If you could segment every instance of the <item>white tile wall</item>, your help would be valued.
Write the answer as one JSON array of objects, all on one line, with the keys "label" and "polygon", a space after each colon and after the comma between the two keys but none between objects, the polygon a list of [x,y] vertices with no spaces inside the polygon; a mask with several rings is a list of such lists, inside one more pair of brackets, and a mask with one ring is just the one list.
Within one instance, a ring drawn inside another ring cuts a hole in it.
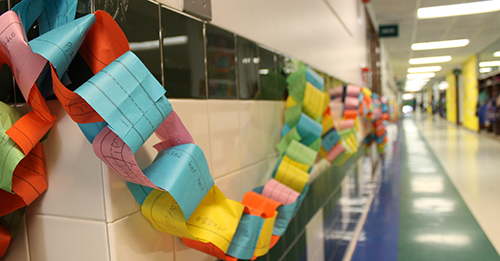
[{"label": "white tile wall", "polygon": [[210,141],[210,147],[212,168],[211,173],[214,179],[235,171],[241,168],[241,142],[239,126],[239,102],[236,100],[208,100],[208,110]]},{"label": "white tile wall", "polygon": [[108,224],[109,248],[111,261],[135,261],[139,260],[158,261],[174,261],[174,249],[173,236],[155,230],[148,220],[143,216],[141,212],[137,212],[129,216],[116,222]]},{"label": "white tile wall", "polygon": [[29,244],[31,261],[52,261],[59,260],[86,261],[91,260],[108,261],[109,257],[107,237],[107,228],[105,222],[90,220],[86,220],[63,217],[59,217],[46,215],[28,214],[27,221]]},{"label": "white tile wall", "polygon": [[[211,261],[216,259],[198,251],[185,247],[179,238],[155,231],[140,211],[140,207],[129,191],[125,182],[94,155],[91,145],[85,138],[76,124],[66,114],[57,101],[48,101],[49,107],[58,118],[47,139],[44,143],[49,189],[28,208],[27,223],[13,239],[11,247],[2,261],[87,260],[111,261],[144,260],[170,260],[175,261],[194,260]],[[283,121],[284,101],[190,100],[171,99],[172,106],[192,135],[196,144],[203,150],[215,181],[228,198],[240,201],[244,193],[266,183],[279,158],[275,146],[279,140]],[[152,146],[159,141],[154,134],[136,154],[137,163],[143,168],[149,165],[158,153]]]},{"label": "white tile wall", "polygon": [[321,261],[325,260],[324,255],[324,244],[323,221],[323,210],[322,208],[316,212],[316,213],[311,219],[306,226],[306,231],[307,253],[307,260]]}]

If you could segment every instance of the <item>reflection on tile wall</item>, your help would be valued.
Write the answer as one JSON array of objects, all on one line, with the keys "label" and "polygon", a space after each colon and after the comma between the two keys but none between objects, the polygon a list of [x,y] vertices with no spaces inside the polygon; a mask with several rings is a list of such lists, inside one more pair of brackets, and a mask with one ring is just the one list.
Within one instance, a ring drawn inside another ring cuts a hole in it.
[{"label": "reflection on tile wall", "polygon": [[236,38],[237,46],[237,67],[238,81],[239,99],[257,99],[260,97],[259,86],[259,77],[258,73],[259,67],[259,60],[258,53],[257,44],[251,41],[241,37],[237,36]]},{"label": "reflection on tile wall", "polygon": [[260,77],[261,98],[264,100],[283,100],[285,95],[286,83],[286,77],[283,70],[285,64],[283,57],[265,48],[259,47],[260,65],[259,73]]},{"label": "reflection on tile wall", "polygon": [[207,24],[206,27],[206,39],[207,61],[207,68],[209,97],[211,98],[237,98],[235,68],[235,55],[234,34],[217,27]]}]

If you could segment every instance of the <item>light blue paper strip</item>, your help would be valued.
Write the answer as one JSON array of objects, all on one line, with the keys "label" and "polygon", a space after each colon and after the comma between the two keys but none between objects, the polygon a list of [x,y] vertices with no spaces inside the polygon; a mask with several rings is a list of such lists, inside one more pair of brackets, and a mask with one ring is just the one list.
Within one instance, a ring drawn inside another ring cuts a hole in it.
[{"label": "light blue paper strip", "polygon": [[265,220],[258,216],[248,215],[250,214],[243,213],[236,231],[233,237],[229,247],[226,253],[231,256],[239,259],[243,259],[247,260],[252,258],[254,253],[261,230]]},{"label": "light blue paper strip", "polygon": [[339,141],[341,137],[340,136],[337,131],[336,131],[332,129],[332,130],[329,131],[322,136],[322,144],[326,152],[330,151]]},{"label": "light blue paper strip", "polygon": [[44,0],[23,0],[14,6],[11,10],[17,14],[23,25],[25,32],[28,33],[29,29],[44,10],[45,6]]},{"label": "light blue paper strip", "polygon": [[299,134],[302,138],[301,142],[307,146],[311,145],[313,143],[321,136],[322,130],[322,125],[318,123],[305,114],[303,112],[297,126],[297,130]]},{"label": "light blue paper strip", "polygon": [[290,220],[294,217],[294,213],[297,203],[298,202],[296,202],[286,205],[282,205],[277,208],[278,214],[276,218],[272,234],[281,237],[285,232],[290,222]]},{"label": "light blue paper strip", "polygon": [[320,90],[322,90],[324,83],[324,79],[317,73],[313,70],[311,68],[307,67],[306,76],[306,80],[314,86]]},{"label": "light blue paper strip", "polygon": [[129,182],[127,182],[129,189],[137,202],[142,206],[143,202],[153,189],[153,188],[148,187],[140,185],[135,183]]},{"label": "light blue paper strip", "polygon": [[30,41],[29,44],[34,53],[38,53],[46,59],[50,61],[56,70],[59,78],[63,76],[83,42],[87,33],[96,21],[94,14],[90,14],[59,27],[53,30]]},{"label": "light blue paper strip", "polygon": [[107,126],[107,123],[105,122],[97,122],[93,123],[83,124],[78,123],[78,125],[80,128],[82,132],[90,143],[92,144],[94,139],[99,133],[103,128]]},{"label": "light blue paper strip", "polygon": [[194,144],[184,144],[165,149],[160,152],[150,166],[142,171],[155,185],[164,190],[168,191],[177,202],[183,211],[186,221],[195,210],[208,192],[213,187],[214,183],[209,171],[208,164],[201,148]]},{"label": "light blue paper strip", "polygon": [[44,34],[58,27],[66,24],[76,19],[75,18],[77,8],[78,0],[45,0],[45,9],[38,19],[39,25],[39,29],[40,35]]},{"label": "light blue paper strip", "polygon": [[117,134],[131,149],[134,154],[137,151],[167,117],[172,110],[171,104],[164,95],[165,90],[158,82],[136,55],[129,51],[121,56],[94,76],[75,91],[78,94],[90,104],[94,109],[109,125],[111,130]]}]

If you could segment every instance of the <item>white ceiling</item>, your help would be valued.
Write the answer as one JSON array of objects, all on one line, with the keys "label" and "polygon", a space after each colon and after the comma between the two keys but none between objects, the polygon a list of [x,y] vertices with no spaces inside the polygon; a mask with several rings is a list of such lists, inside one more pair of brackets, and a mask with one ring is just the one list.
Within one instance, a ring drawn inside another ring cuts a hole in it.
[{"label": "white ceiling", "polygon": [[[407,70],[410,66],[408,59],[433,56],[450,55],[454,58],[449,62],[440,64],[429,64],[442,66],[442,70],[436,73],[435,81],[444,79],[446,74],[456,68],[460,68],[462,63],[475,54],[479,53],[494,43],[500,40],[500,12],[461,16],[456,17],[421,20],[416,19],[416,12],[418,8],[423,7],[454,4],[470,2],[477,2],[477,0],[381,0],[373,0],[367,5],[373,12],[376,23],[380,25],[389,24],[399,24],[399,37],[379,39],[389,54],[389,58],[398,83],[406,79]],[[434,50],[414,51],[410,48],[412,43],[445,40],[453,40],[455,39],[470,39],[470,43],[465,47]]]}]

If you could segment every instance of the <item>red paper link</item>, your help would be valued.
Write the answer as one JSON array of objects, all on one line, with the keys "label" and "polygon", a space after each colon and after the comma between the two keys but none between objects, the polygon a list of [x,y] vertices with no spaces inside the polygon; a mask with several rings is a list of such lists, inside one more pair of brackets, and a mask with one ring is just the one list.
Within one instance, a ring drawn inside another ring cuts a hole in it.
[{"label": "red paper link", "polygon": [[260,216],[263,218],[270,218],[274,216],[277,208],[282,204],[252,191],[250,191],[246,193],[245,192],[242,203],[245,207],[245,213],[252,215]]},{"label": "red paper link", "polygon": [[195,249],[199,251],[215,257],[221,260],[230,261],[237,261],[238,259],[234,257],[227,255],[219,248],[212,243],[205,243],[200,241],[183,238],[182,239],[183,243],[187,246],[191,248]]},{"label": "red paper link", "polygon": [[[130,49],[128,41],[125,35],[119,26],[109,14],[103,11],[98,11],[94,13],[96,18],[96,22],[88,32],[85,39],[80,48],[79,52],[94,74],[96,74],[112,62]],[[54,68],[52,66],[52,76],[54,92],[66,111],[75,122],[80,123],[90,123],[104,121],[100,115],[80,96],[67,88],[62,84],[58,78]]]},{"label": "red paper link", "polygon": [[30,204],[47,189],[47,184],[45,170],[43,149],[41,143],[38,143],[32,151],[27,156],[22,159],[13,172],[12,185],[12,189],[15,194],[12,194],[3,190],[0,190],[0,203],[0,216],[6,215]]},{"label": "red paper link", "polygon": [[0,226],[0,257],[3,257],[5,254],[10,243],[11,239],[10,233],[4,227]]}]

